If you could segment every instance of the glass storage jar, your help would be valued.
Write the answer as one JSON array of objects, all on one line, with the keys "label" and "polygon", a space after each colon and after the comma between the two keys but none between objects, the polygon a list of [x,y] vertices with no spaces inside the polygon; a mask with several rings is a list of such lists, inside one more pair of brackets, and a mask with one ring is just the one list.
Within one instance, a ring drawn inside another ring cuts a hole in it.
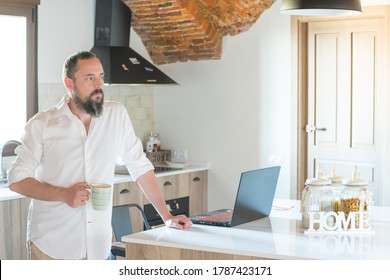
[{"label": "glass storage jar", "polygon": [[335,166],[334,164],[331,170],[331,174],[329,176],[325,177],[330,180],[334,197],[334,200],[333,211],[337,212],[339,207],[340,199],[341,192],[343,188],[342,182],[344,178],[345,177],[337,175]]},{"label": "glass storage jar", "polygon": [[[319,169],[315,178],[311,178],[306,180],[304,189],[302,193],[301,203],[302,223],[304,228],[308,229],[310,225],[310,217],[309,212],[328,212],[334,210],[334,202],[335,198],[332,189],[330,180],[322,176],[322,174]],[[326,222],[331,226],[335,222],[330,218]],[[318,229],[318,225],[315,225],[314,229]]]},{"label": "glass storage jar", "polygon": [[369,216],[370,208],[372,204],[372,195],[368,188],[368,181],[360,178],[360,174],[357,167],[355,167],[352,178],[343,179],[342,183],[344,187],[340,194],[340,201],[339,212],[344,212],[345,217],[346,221],[351,213],[352,212],[360,212],[355,214],[355,218],[348,223],[348,229],[369,229],[371,228]]}]

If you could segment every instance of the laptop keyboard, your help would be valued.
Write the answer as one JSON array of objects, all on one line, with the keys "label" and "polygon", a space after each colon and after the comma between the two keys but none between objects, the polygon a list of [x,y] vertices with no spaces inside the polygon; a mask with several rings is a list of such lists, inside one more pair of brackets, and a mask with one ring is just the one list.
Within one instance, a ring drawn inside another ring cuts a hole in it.
[{"label": "laptop keyboard", "polygon": [[214,222],[217,221],[229,219],[232,217],[233,211],[228,211],[228,212],[216,214],[210,216],[200,217],[199,220],[202,221]]}]

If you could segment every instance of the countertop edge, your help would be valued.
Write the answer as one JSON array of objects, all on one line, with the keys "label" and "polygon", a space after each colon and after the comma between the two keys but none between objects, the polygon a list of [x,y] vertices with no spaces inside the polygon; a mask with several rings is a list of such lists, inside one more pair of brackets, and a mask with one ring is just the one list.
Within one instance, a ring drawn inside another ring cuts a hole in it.
[{"label": "countertop edge", "polygon": [[[158,240],[159,241],[153,240],[145,240],[139,239],[135,237],[134,239],[132,235],[122,237],[122,241],[126,243],[140,244],[145,245],[157,246],[180,249],[189,250],[211,252],[216,253],[237,255],[251,257],[255,257],[269,259],[282,260],[295,260],[299,259],[300,260],[307,259],[299,256],[292,256],[275,253],[260,252],[258,253],[251,253],[244,251],[238,251],[225,248],[212,248],[205,246],[199,246],[199,244],[193,246],[189,245],[183,246],[183,244],[176,244],[169,242]],[[203,225],[193,225],[194,228],[210,227]],[[163,227],[166,230],[176,231],[178,229],[171,229],[167,227]]]},{"label": "countertop edge", "polygon": [[[209,164],[207,163],[203,163],[195,162],[197,163],[192,163],[182,169],[172,170],[174,171],[169,171],[159,172],[155,174],[157,178],[162,177],[176,175],[200,171],[204,171],[209,169]],[[114,184],[120,183],[131,182],[133,181],[130,175],[115,174],[114,180]]]}]

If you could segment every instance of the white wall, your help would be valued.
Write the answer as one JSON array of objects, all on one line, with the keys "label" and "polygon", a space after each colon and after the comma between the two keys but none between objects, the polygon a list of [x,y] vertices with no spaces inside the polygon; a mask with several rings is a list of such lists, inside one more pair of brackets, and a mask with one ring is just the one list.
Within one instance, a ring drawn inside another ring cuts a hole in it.
[{"label": "white wall", "polygon": [[41,0],[41,4],[38,7],[38,83],[51,83],[58,82],[62,83],[62,65],[65,59],[71,54],[78,51],[91,49],[93,45],[93,40],[95,0]]}]

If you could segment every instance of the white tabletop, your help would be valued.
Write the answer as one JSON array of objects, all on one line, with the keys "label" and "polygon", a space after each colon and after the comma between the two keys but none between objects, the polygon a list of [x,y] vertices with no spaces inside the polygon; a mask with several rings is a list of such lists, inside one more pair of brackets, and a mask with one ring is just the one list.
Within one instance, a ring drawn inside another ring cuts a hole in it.
[{"label": "white tabletop", "polygon": [[373,217],[372,226],[373,234],[355,233],[338,235],[334,233],[323,235],[305,235],[301,223],[301,216],[299,212],[299,201],[275,199],[270,217],[259,220],[232,228],[201,225],[194,225],[186,230],[180,230],[164,227],[129,235],[122,238],[123,241],[135,243],[170,247],[214,252],[277,259],[344,259],[348,260],[361,259],[385,259],[390,260],[390,207],[373,207],[372,213]]}]

